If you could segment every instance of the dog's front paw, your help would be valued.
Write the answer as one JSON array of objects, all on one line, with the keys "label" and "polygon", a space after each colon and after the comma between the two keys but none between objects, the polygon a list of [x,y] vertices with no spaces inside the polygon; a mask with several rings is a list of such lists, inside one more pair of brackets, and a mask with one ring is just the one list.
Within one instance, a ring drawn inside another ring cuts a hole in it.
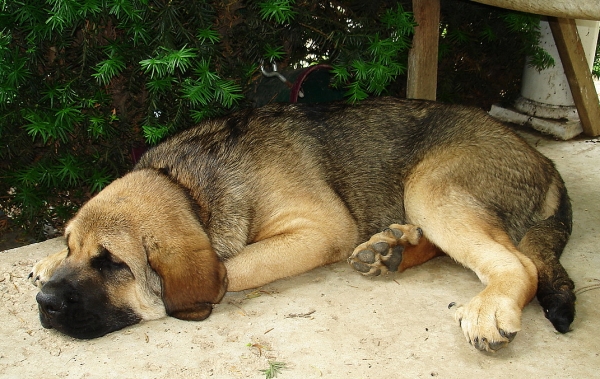
[{"label": "dog's front paw", "polygon": [[403,260],[403,252],[405,247],[418,244],[423,234],[422,229],[412,225],[404,225],[392,224],[390,227],[379,233],[374,235],[366,242],[358,246],[353,253],[348,259],[349,264],[356,270],[364,275],[371,276],[376,276],[389,271],[397,271]]},{"label": "dog's front paw", "polygon": [[36,263],[33,267],[28,277],[29,281],[34,285],[40,288],[50,279],[57,268],[63,261],[67,255],[67,248],[57,253],[50,255]]},{"label": "dog's front paw", "polygon": [[485,290],[472,299],[468,305],[459,307],[455,314],[455,318],[459,323],[468,342],[472,344],[476,349],[483,351],[494,352],[504,347],[513,340],[520,328],[521,316],[521,310],[517,304],[509,298],[497,296],[486,296]]}]

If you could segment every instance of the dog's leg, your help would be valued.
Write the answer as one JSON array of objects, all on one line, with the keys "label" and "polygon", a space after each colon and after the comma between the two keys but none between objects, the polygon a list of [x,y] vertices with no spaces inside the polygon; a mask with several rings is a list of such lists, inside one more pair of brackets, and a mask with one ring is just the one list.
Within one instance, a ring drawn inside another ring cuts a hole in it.
[{"label": "dog's leg", "polygon": [[537,297],[544,311],[545,315],[552,323],[556,330],[562,333],[568,332],[575,316],[575,303],[574,284],[561,264],[559,259],[571,233],[571,214],[570,205],[565,193],[560,205],[554,215],[539,222],[528,230],[518,246],[519,250],[532,259],[538,271],[538,284]]},{"label": "dog's leg", "polygon": [[565,235],[557,232],[558,228],[554,228],[555,220],[547,220],[547,222],[541,223],[530,230],[519,244],[519,249],[532,259],[538,270],[538,283],[537,297],[544,311],[545,315],[552,323],[556,330],[562,333],[568,332],[575,316],[575,302],[574,285],[555,253],[557,245],[561,252],[566,240]]},{"label": "dog's leg", "polygon": [[443,253],[427,239],[422,237],[422,229],[413,225],[406,225],[392,224],[385,230],[372,236],[368,241],[361,244],[355,248],[353,253],[348,260],[351,266],[356,270],[367,276],[378,275],[392,271],[402,272],[408,268],[421,264]]},{"label": "dog's leg", "polygon": [[35,264],[31,272],[28,277],[31,283],[40,288],[50,279],[57,268],[64,260],[67,257],[68,249],[66,248],[58,252],[50,255],[44,258]]},{"label": "dog's leg", "polygon": [[[426,238],[455,260],[475,272],[486,287],[466,304],[457,308],[455,316],[468,342],[480,350],[495,351],[507,345],[521,328],[521,316],[523,307],[529,303],[536,293],[538,283],[537,270],[532,260],[519,251],[504,228],[505,222],[501,217],[511,221],[510,212],[498,215],[494,208],[495,202],[493,197],[499,193],[485,193],[499,188],[523,185],[519,177],[508,184],[500,180],[493,174],[473,179],[474,170],[485,170],[484,166],[469,166],[470,162],[486,158],[464,158],[467,150],[464,146],[459,149],[449,150],[442,154],[432,154],[430,159],[425,159],[415,168],[406,183],[404,201],[407,222],[421,227]],[[511,179],[515,172],[502,173]],[[509,211],[520,212],[519,208]]]},{"label": "dog's leg", "polygon": [[[301,183],[290,186],[294,181],[283,177],[266,187],[262,213],[255,215],[256,230],[251,241],[236,255],[224,261],[229,281],[228,290],[233,291],[255,288],[279,279],[300,274],[321,266],[347,259],[358,242],[358,226],[344,203],[327,185],[317,180],[313,181],[306,187]],[[269,172],[268,176],[272,181],[278,175]]]},{"label": "dog's leg", "polygon": [[497,241],[484,235],[471,235],[463,242],[471,245],[474,250],[460,248],[456,249],[449,248],[449,255],[461,263],[475,271],[482,282],[486,284],[486,288],[471,300],[467,305],[458,307],[455,317],[462,329],[467,340],[479,350],[496,351],[512,341],[517,332],[521,330],[521,317],[522,309],[531,301],[537,288],[537,271],[532,262],[511,245],[508,236],[501,236]]},{"label": "dog's leg", "polygon": [[443,251],[457,261],[475,272],[486,287],[466,305],[458,307],[455,316],[467,340],[479,350],[495,351],[503,347],[512,340],[521,327],[521,314],[524,307],[534,297],[537,286],[537,271],[532,261],[524,255],[515,247],[506,233],[486,220],[487,216],[460,206],[439,206],[432,208],[427,205],[420,207],[420,219],[424,234]]},{"label": "dog's leg", "polygon": [[[229,282],[228,291],[238,291],[258,287],[282,278],[293,276],[306,272],[318,267],[340,261],[348,257],[355,243],[350,233],[345,233],[340,230],[323,228],[319,230],[310,228],[276,235],[247,245],[241,253],[225,261]],[[332,237],[335,233],[338,237]],[[347,240],[344,236],[349,236]]]}]

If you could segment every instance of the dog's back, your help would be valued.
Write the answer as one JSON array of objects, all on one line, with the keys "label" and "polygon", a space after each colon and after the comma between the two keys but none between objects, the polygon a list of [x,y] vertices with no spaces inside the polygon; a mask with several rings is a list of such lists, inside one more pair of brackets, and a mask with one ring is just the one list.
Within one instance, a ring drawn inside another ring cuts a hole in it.
[{"label": "dog's back", "polygon": [[551,183],[561,181],[551,162],[502,125],[489,118],[484,112],[464,107],[388,98],[364,102],[354,107],[344,103],[314,105],[273,105],[240,113],[184,132],[151,150],[143,157],[138,167],[158,166],[183,176],[192,170],[194,179],[200,178],[207,183],[190,184],[191,187],[225,181],[223,185],[240,187],[242,182],[247,183],[257,167],[272,166],[295,174],[296,180],[311,180],[313,172],[325,179],[348,207],[359,226],[361,240],[391,223],[407,221],[404,209],[404,185],[415,166],[426,157],[436,157],[448,151],[462,161],[457,170],[447,173],[446,181],[460,181],[481,203],[501,218],[515,242],[519,241],[527,230],[539,217],[538,213]]}]

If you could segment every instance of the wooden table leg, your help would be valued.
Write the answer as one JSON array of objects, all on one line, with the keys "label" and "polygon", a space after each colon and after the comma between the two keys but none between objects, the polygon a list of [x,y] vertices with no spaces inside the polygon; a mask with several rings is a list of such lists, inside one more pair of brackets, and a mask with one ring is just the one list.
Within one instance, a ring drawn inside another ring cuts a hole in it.
[{"label": "wooden table leg", "polygon": [[600,135],[600,102],[593,81],[590,69],[577,30],[575,20],[563,18],[547,17],[571,91],[580,119],[584,133],[589,136],[596,136]]},{"label": "wooden table leg", "polygon": [[407,97],[417,99],[436,100],[438,57],[439,27],[440,13],[440,0],[413,0],[413,11],[415,19],[418,24],[415,28],[415,33],[413,37],[412,46],[409,52],[407,78]]}]

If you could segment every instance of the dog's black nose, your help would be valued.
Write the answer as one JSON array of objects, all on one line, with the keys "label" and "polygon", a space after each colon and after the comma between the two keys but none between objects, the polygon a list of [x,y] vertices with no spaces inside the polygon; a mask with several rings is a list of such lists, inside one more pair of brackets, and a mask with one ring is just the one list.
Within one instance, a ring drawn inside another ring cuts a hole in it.
[{"label": "dog's black nose", "polygon": [[53,294],[47,294],[40,291],[36,296],[36,300],[38,303],[40,311],[48,318],[52,318],[63,311],[65,306],[63,302],[60,297]]}]

